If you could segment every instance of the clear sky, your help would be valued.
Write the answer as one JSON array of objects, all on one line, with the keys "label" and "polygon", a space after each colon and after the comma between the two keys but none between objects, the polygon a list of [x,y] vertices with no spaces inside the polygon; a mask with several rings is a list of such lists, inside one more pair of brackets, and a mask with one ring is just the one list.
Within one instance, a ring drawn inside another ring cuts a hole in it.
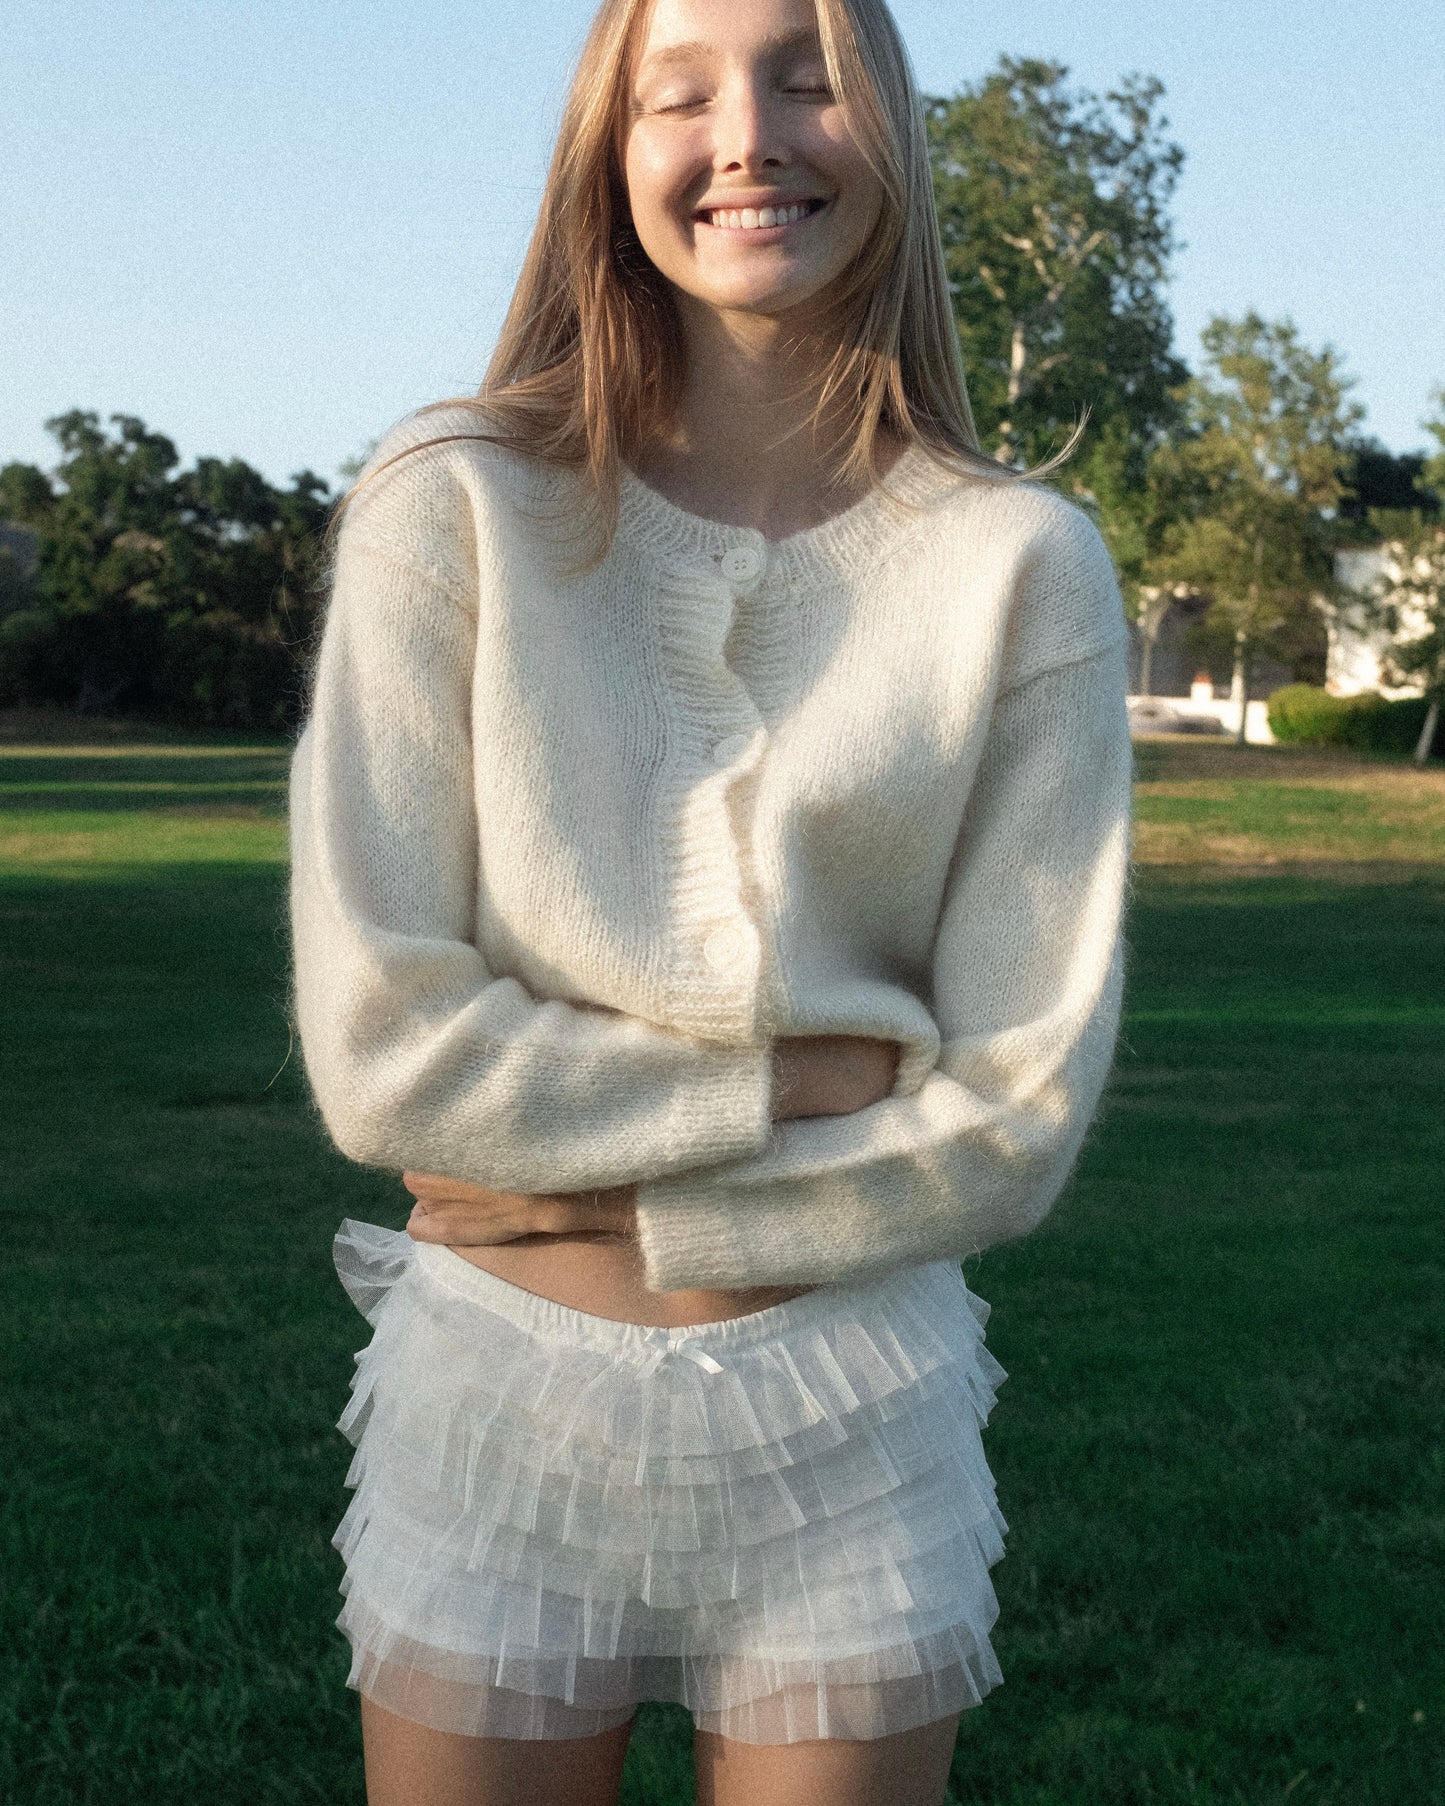
[{"label": "clear sky", "polygon": [[[243,456],[278,483],[306,465],[333,481],[337,465],[414,405],[476,387],[520,261],[571,62],[592,9],[588,0],[8,0],[0,33],[0,457],[54,463],[43,419],[72,407],[136,414],[174,439],[183,455]],[[1001,53],[1059,58],[1079,84],[1103,90],[1128,70],[1159,75],[1173,132],[1189,155],[1174,211],[1183,240],[1172,292],[1180,353],[1193,361],[1200,328],[1214,311],[1292,315],[1310,344],[1333,343],[1357,378],[1370,429],[1395,451],[1418,448],[1431,391],[1445,382],[1445,6],[1405,0],[1029,0],[991,7],[950,0],[894,0],[925,90],[943,94],[988,72]]]}]

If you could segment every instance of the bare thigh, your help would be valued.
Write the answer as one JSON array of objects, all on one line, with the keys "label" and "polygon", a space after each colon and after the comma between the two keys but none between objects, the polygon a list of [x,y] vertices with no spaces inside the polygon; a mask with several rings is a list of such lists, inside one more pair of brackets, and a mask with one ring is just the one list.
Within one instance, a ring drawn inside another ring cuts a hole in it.
[{"label": "bare thigh", "polygon": [[632,1724],[592,1737],[554,1740],[471,1737],[430,1729],[393,1714],[362,1696],[361,1707],[368,1806],[615,1806]]},{"label": "bare thigh", "polygon": [[698,1731],[694,1738],[698,1806],[943,1806],[960,1717],[958,1713],[914,1730],[871,1740],[824,1740],[781,1745],[748,1745]]}]

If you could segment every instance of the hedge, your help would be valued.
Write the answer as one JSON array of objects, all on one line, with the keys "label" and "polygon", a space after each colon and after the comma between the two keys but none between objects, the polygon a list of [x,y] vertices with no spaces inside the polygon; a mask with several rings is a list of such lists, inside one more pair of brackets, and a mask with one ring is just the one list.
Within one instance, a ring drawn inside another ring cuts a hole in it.
[{"label": "hedge", "polygon": [[[1362,750],[1405,755],[1412,754],[1424,724],[1428,703],[1423,697],[1389,701],[1373,691],[1343,698],[1307,684],[1292,684],[1274,692],[1267,701],[1269,727],[1277,741],[1314,745],[1346,745]],[[1434,756],[1445,756],[1445,714],[1431,750]]]}]

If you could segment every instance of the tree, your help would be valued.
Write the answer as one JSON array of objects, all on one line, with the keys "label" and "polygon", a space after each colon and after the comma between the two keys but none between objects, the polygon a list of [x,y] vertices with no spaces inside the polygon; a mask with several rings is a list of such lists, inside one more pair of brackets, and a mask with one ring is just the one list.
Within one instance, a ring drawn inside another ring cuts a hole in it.
[{"label": "tree", "polygon": [[1174,239],[1167,206],[1183,162],[1183,151],[1164,137],[1167,122],[1157,111],[1163,85],[1151,78],[1129,77],[1103,98],[1066,88],[1067,69],[1057,63],[1006,58],[982,83],[926,103],[936,202],[958,326],[981,436],[1004,462],[1039,462],[1069,432],[1087,407],[1100,430],[1118,422],[1136,487],[1149,448],[1178,416],[1172,393],[1187,374],[1171,351],[1172,320],[1163,296]]},{"label": "tree", "polygon": [[0,472],[0,511],[39,534],[39,553],[32,594],[0,623],[0,679],[7,694],[22,700],[62,702],[88,713],[117,706],[207,724],[278,728],[294,718],[298,704],[295,647],[307,639],[315,609],[314,583],[320,536],[328,514],[327,485],[308,471],[295,476],[288,491],[277,491],[241,460],[200,459],[192,470],[174,475],[179,458],[174,443],[131,416],[111,415],[108,434],[94,413],[76,410],[46,422],[63,454],[52,478],[30,466],[10,465]]},{"label": "tree", "polygon": [[1344,397],[1349,384],[1332,349],[1310,352],[1289,320],[1271,323],[1252,312],[1237,322],[1216,316],[1202,334],[1206,368],[1184,387],[1185,435],[1157,452],[1150,471],[1168,521],[1159,552],[1148,562],[1154,582],[1186,582],[1211,596],[1209,618],[1232,637],[1235,663],[1234,689],[1240,698],[1239,739],[1244,741],[1252,656],[1259,647],[1280,643],[1322,599],[1333,595],[1333,518],[1344,493],[1345,442],[1364,410]]},{"label": "tree", "polygon": [[1445,387],[1441,387],[1431,397],[1441,410],[1436,417],[1425,420],[1422,424],[1437,442],[1438,452],[1425,459],[1417,481],[1417,488],[1440,509],[1445,509]]},{"label": "tree", "polygon": [[1356,439],[1347,447],[1347,462],[1343,473],[1346,490],[1339,507],[1340,520],[1351,524],[1362,542],[1373,543],[1372,517],[1376,511],[1409,511],[1417,508],[1434,515],[1440,511],[1440,501],[1425,485],[1426,453],[1393,454],[1375,438]]},{"label": "tree", "polygon": [[1074,477],[1074,498],[1091,513],[1107,546],[1119,578],[1126,613],[1137,629],[1141,653],[1138,693],[1151,696],[1153,657],[1163,624],[1174,604],[1194,593],[1190,583],[1178,580],[1156,580],[1156,572],[1167,536],[1180,514],[1184,499],[1167,483],[1159,482],[1153,459],[1146,463],[1141,479],[1126,423],[1116,417],[1096,435],[1082,476]]}]

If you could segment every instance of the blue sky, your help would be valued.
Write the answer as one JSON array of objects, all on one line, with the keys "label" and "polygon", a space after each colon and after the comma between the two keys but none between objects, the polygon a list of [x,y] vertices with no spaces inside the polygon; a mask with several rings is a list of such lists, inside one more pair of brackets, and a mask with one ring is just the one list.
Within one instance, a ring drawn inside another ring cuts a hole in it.
[{"label": "blue sky", "polygon": [[[8,0],[0,40],[0,460],[54,461],[43,419],[73,406],[137,414],[176,441],[182,455],[243,456],[277,482],[306,465],[334,480],[338,463],[415,405],[476,386],[519,265],[570,66],[592,8],[582,0],[132,0]],[[1101,90],[1134,69],[1163,78],[1172,130],[1189,155],[1174,211],[1183,240],[1172,291],[1180,353],[1193,360],[1200,328],[1214,311],[1292,315],[1310,344],[1332,343],[1345,357],[1373,431],[1396,451],[1419,447],[1431,391],[1445,382],[1445,8],[1404,0],[1015,0],[1007,9],[933,0],[894,0],[925,89],[945,93],[988,72],[1002,52],[1059,58],[1079,84]]]}]

